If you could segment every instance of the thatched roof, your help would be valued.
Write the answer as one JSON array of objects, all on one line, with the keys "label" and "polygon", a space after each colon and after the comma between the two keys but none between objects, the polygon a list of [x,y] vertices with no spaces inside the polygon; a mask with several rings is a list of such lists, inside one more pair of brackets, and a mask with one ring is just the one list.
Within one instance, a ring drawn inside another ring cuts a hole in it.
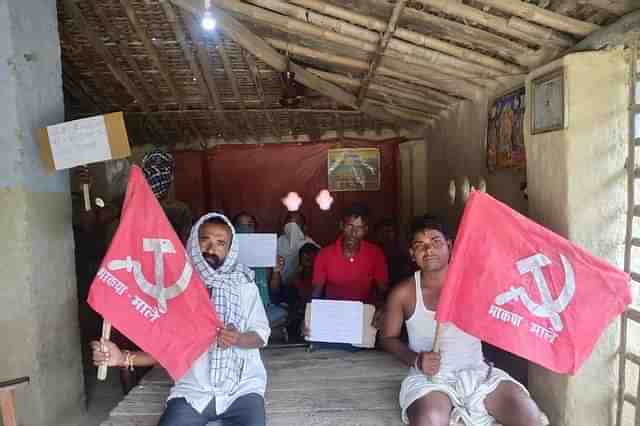
[{"label": "thatched roof", "polygon": [[[580,40],[640,6],[636,0],[339,0],[210,0],[219,27],[213,32],[206,32],[199,26],[205,0],[59,0],[59,30],[61,39],[64,83],[70,119],[97,112],[124,111],[133,143],[193,141],[232,142],[293,140],[303,135],[313,140],[350,131],[380,133],[424,125],[462,100],[471,99],[506,77],[520,75],[571,48]],[[282,101],[284,92],[299,100],[291,107]],[[295,71],[296,83],[287,82],[286,71]]]}]

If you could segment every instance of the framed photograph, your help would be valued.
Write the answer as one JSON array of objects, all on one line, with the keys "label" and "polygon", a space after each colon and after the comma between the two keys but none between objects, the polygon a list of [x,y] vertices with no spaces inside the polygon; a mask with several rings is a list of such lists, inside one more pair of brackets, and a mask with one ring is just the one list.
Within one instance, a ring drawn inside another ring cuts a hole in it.
[{"label": "framed photograph", "polygon": [[564,70],[560,69],[537,78],[531,82],[531,106],[532,110],[531,119],[531,134],[536,134],[565,128]]},{"label": "framed photograph", "polygon": [[328,151],[328,190],[332,192],[337,191],[376,191],[380,189],[380,151],[376,148],[358,148],[354,149],[332,149]]},{"label": "framed photograph", "polygon": [[526,164],[523,127],[526,104],[525,99],[525,88],[521,87],[497,98],[491,106],[489,112],[486,142],[487,156],[487,167],[490,173],[500,168],[524,168]]}]

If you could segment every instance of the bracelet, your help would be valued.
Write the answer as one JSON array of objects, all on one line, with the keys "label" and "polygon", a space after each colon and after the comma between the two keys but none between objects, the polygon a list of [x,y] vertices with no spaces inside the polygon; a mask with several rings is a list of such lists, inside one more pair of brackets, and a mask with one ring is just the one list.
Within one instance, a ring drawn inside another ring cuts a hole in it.
[{"label": "bracelet", "polygon": [[130,353],[129,360],[129,369],[132,373],[134,370],[134,359],[135,359],[137,355],[134,353]]},{"label": "bracelet", "polygon": [[122,352],[124,353],[124,358],[123,365],[120,367],[127,369],[129,364],[130,352],[131,351],[126,350]]},{"label": "bracelet", "polygon": [[125,358],[123,368],[128,369],[128,370],[133,372],[134,370],[134,366],[133,362],[136,356],[136,354],[132,354],[132,352],[128,350],[124,350]]}]

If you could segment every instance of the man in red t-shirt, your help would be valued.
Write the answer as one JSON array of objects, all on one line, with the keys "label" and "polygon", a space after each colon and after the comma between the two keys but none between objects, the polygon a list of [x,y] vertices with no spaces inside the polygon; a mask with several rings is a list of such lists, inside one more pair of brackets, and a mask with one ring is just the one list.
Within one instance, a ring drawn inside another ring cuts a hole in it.
[{"label": "man in red t-shirt", "polygon": [[386,261],[383,251],[375,245],[363,240],[368,230],[369,209],[365,204],[355,203],[344,211],[340,225],[341,235],[336,242],[322,249],[316,257],[313,273],[313,298],[323,297],[327,299],[358,301],[379,306],[383,304],[388,282],[388,273]]}]

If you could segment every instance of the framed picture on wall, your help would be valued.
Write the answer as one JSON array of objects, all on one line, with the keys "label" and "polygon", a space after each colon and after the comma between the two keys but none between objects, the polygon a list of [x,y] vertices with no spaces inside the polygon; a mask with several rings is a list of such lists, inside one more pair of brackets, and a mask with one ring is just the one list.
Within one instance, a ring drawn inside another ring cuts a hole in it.
[{"label": "framed picture on wall", "polygon": [[565,128],[564,69],[559,69],[532,80],[531,86],[531,106],[532,110],[531,119],[531,134],[536,134]]},{"label": "framed picture on wall", "polygon": [[328,191],[376,191],[380,189],[380,150],[377,148],[354,148],[352,149],[332,149],[328,151]]},{"label": "framed picture on wall", "polygon": [[487,166],[490,173],[500,168],[525,168],[525,154],[523,125],[526,105],[525,98],[525,88],[521,87],[496,99],[489,110],[487,134]]}]

